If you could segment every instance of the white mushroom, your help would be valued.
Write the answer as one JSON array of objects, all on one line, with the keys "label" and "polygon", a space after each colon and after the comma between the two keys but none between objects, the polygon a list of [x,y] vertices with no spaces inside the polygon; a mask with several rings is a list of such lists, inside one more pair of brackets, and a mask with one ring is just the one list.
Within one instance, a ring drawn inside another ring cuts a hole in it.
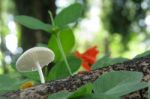
[{"label": "white mushroom", "polygon": [[47,48],[43,47],[36,47],[32,48],[24,52],[19,58],[16,63],[16,67],[18,71],[22,72],[37,71],[39,72],[39,76],[40,76],[41,83],[45,83],[44,74],[43,76],[42,68],[47,65],[54,60],[55,55],[54,55],[53,51]]}]

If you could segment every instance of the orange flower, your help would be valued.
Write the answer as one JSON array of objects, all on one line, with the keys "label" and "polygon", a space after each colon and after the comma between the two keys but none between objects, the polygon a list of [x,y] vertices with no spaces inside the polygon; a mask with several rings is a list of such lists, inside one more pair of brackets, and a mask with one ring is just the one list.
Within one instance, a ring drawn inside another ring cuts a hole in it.
[{"label": "orange flower", "polygon": [[100,52],[98,51],[96,46],[95,46],[93,47],[92,47],[88,49],[83,53],[82,54],[79,52],[78,51],[75,53],[76,57],[80,58],[82,61],[82,65],[86,71],[90,71],[91,69],[91,65],[93,65],[95,63],[97,54]]}]

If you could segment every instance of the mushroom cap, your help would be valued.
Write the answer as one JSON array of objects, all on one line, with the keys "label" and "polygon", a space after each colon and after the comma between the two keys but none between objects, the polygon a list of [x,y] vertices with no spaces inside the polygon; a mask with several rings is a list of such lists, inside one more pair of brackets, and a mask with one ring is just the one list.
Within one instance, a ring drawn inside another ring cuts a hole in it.
[{"label": "mushroom cap", "polygon": [[53,61],[55,56],[53,51],[48,48],[42,47],[34,47],[24,52],[18,59],[16,63],[16,67],[18,71],[22,72],[37,71],[37,69],[36,64],[39,63],[41,67],[41,68],[45,66],[46,65],[47,65]]}]

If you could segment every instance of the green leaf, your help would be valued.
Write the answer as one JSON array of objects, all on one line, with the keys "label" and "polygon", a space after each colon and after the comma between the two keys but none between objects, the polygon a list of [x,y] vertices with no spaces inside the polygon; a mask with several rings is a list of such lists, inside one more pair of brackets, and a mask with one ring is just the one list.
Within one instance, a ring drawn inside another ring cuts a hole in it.
[{"label": "green leaf", "polygon": [[76,99],[121,99],[119,97],[115,96],[106,95],[102,94],[90,94],[92,95],[87,95]]},{"label": "green leaf", "polygon": [[25,27],[29,27],[27,28],[38,30],[36,29],[47,31],[45,32],[50,32],[51,28],[52,28],[50,24],[46,24],[39,20],[35,18],[29,16],[19,15],[21,16],[17,16],[15,17],[15,21],[16,21],[21,24],[25,26]]},{"label": "green leaf", "polygon": [[140,54],[134,57],[137,58],[148,56],[150,55],[150,50],[146,51],[145,52]]},{"label": "green leaf", "polygon": [[103,75],[94,82],[94,90],[95,94],[97,94],[101,93],[106,95],[110,95],[121,96],[129,93],[140,89],[143,88],[147,87],[147,84],[145,83],[140,82],[143,76],[142,73],[138,72],[124,71],[114,71],[116,72],[111,72]]},{"label": "green leaf", "polygon": [[11,91],[15,91],[15,90],[19,89],[20,85],[26,81],[27,80],[22,80],[18,79],[19,77],[19,75],[9,74],[5,74],[7,75],[1,75],[0,78],[0,93],[3,93]]},{"label": "green leaf", "polygon": [[47,99],[68,99],[68,97],[73,93],[65,91],[62,91],[57,93],[51,94],[47,97],[49,98]]},{"label": "green leaf", "polygon": [[150,84],[148,82],[148,99],[150,99]]},{"label": "green leaf", "polygon": [[0,96],[0,99],[6,99],[6,97]]},{"label": "green leaf", "polygon": [[118,63],[121,63],[128,60],[129,59],[118,57],[120,58],[110,58],[105,56],[103,57],[96,62],[92,67],[92,70],[105,67]]},{"label": "green leaf", "polygon": [[[74,46],[75,42],[75,38],[73,33],[71,29],[70,28],[66,28],[64,29],[61,31],[60,31],[59,35],[62,46],[64,51],[66,55],[69,54]],[[60,52],[60,48],[59,50],[55,35],[52,35],[52,36],[49,41],[48,43],[48,47],[54,51],[55,55],[55,60],[59,60],[63,57],[62,56]]]},{"label": "green leaf", "polygon": [[89,94],[91,94],[92,90],[93,87],[91,83],[89,83],[87,84],[83,86],[82,86],[75,91],[74,92],[62,91],[57,93],[51,94],[48,96],[48,99],[76,99],[81,96]]},{"label": "green leaf", "polygon": [[19,73],[23,76],[26,77],[31,80],[38,81],[40,81],[39,75],[37,71],[34,71],[30,72],[25,72]]},{"label": "green leaf", "polygon": [[93,85],[94,84],[89,83],[85,85],[80,87],[81,88],[79,88],[68,97],[70,98],[75,98],[79,97],[90,94],[92,93]]},{"label": "green leaf", "polygon": [[64,9],[55,17],[54,22],[56,26],[61,27],[62,27],[70,23],[75,21],[81,16],[82,10],[82,5],[78,3],[75,3],[73,4],[68,7]]},{"label": "green leaf", "polygon": [[[48,76],[47,80],[54,80],[64,78],[70,75],[66,66],[64,62],[65,61],[61,61],[59,62],[55,65],[54,66],[49,73]],[[71,56],[67,57],[72,73],[73,72],[77,71],[80,67],[81,61],[80,59],[79,59],[74,56]]]},{"label": "green leaf", "polygon": [[147,83],[143,82],[136,82],[132,83],[129,83],[123,84],[119,86],[117,86],[114,88],[106,92],[105,94],[118,96],[122,96],[130,93],[136,91],[147,87],[148,86]]}]

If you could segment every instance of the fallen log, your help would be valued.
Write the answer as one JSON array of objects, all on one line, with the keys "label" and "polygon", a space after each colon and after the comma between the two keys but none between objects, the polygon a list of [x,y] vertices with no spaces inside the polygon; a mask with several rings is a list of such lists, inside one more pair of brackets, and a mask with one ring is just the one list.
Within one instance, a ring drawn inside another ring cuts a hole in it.
[{"label": "fallen log", "polygon": [[[102,68],[97,69],[89,72],[85,72],[77,74],[76,74],[67,78],[53,81],[46,82],[45,84],[41,84],[24,90],[20,90],[13,92],[6,93],[2,95],[1,96],[1,97],[5,97],[7,99],[46,99],[48,95],[54,93],[65,90],[69,91],[73,91],[82,86],[90,82],[93,82],[99,77],[103,74],[112,71],[125,71],[123,70],[132,71],[136,71],[143,72],[144,75],[143,80],[143,81],[148,82],[150,81],[150,56],[145,56],[147,57],[143,57],[134,59],[121,63],[119,63]],[[144,89],[143,90],[135,92],[132,93],[122,97],[122,98],[127,99],[147,99],[147,91],[148,90]]]}]

